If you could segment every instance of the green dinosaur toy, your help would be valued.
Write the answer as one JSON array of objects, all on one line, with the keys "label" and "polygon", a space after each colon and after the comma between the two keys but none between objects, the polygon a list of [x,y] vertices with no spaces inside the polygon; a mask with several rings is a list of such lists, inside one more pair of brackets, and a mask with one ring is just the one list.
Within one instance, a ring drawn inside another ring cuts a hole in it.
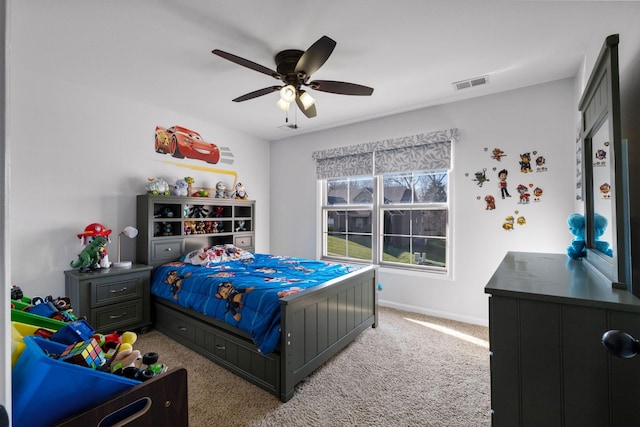
[{"label": "green dinosaur toy", "polygon": [[78,255],[78,259],[69,263],[72,268],[78,268],[78,267],[82,270],[90,269],[93,265],[99,264],[100,258],[100,253],[102,248],[106,245],[107,241],[105,237],[101,236],[97,236],[87,245],[86,245]]}]

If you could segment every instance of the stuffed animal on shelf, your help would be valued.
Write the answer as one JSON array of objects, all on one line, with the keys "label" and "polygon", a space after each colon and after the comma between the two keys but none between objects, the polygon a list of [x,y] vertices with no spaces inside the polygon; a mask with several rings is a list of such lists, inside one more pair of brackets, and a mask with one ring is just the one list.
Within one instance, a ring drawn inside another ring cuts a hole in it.
[{"label": "stuffed animal on shelf", "polygon": [[[584,215],[577,213],[569,215],[568,223],[571,233],[575,236],[571,243],[571,246],[567,247],[567,255],[573,259],[579,259],[585,257],[587,254],[585,238],[585,220]],[[594,212],[594,226],[595,248],[599,251],[611,257],[613,253],[609,242],[599,240],[601,239],[608,225],[608,219],[600,214]]]},{"label": "stuffed animal on shelf", "polygon": [[187,181],[184,179],[178,179],[175,183],[172,188],[172,194],[176,196],[187,196],[190,194],[188,190],[189,185]]},{"label": "stuffed animal on shelf", "polygon": [[246,200],[248,199],[248,195],[244,186],[241,182],[240,182],[236,184],[235,191],[235,199]]},{"label": "stuffed animal on shelf", "polygon": [[610,242],[602,241],[600,239],[604,234],[608,225],[608,219],[600,214],[594,212],[594,223],[595,245],[597,250],[609,256],[613,256],[613,251],[610,246]]},{"label": "stuffed animal on shelf", "polygon": [[567,221],[568,223],[570,232],[574,235],[570,246],[568,246],[566,250],[569,257],[573,259],[579,259],[586,256],[585,231],[585,220],[584,215],[578,213],[574,213],[569,216]]}]

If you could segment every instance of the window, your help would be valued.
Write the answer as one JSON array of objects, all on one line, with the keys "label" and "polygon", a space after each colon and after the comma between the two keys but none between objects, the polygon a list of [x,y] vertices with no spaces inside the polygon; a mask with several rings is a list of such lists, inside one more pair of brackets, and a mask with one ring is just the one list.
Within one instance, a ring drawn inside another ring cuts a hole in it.
[{"label": "window", "polygon": [[452,143],[459,139],[458,128],[444,130],[313,152],[317,174],[322,190],[322,256],[328,258],[372,263],[376,265],[434,271],[444,273],[448,272],[449,238],[448,226],[449,216],[449,175]]},{"label": "window", "polygon": [[374,264],[447,272],[448,234],[448,170],[398,173],[375,176],[330,179],[323,181],[323,257],[370,262]]}]

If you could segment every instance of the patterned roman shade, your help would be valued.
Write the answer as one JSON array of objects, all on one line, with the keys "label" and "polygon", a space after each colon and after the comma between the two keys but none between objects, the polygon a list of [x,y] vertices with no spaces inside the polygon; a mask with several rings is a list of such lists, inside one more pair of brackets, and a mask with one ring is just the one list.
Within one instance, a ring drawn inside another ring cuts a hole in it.
[{"label": "patterned roman shade", "polygon": [[314,152],[312,156],[315,160],[318,179],[405,172],[450,169],[451,161],[451,143],[457,141],[459,137],[459,132],[457,128],[414,135],[325,150]]}]

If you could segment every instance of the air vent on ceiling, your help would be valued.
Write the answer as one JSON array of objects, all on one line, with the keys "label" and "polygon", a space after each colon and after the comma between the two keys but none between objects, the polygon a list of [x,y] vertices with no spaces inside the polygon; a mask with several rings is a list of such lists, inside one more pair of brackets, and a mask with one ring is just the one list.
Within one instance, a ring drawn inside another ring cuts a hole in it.
[{"label": "air vent on ceiling", "polygon": [[452,84],[456,90],[460,90],[478,86],[486,84],[489,82],[489,75],[484,75],[486,76],[482,76],[469,79],[452,83]]}]

